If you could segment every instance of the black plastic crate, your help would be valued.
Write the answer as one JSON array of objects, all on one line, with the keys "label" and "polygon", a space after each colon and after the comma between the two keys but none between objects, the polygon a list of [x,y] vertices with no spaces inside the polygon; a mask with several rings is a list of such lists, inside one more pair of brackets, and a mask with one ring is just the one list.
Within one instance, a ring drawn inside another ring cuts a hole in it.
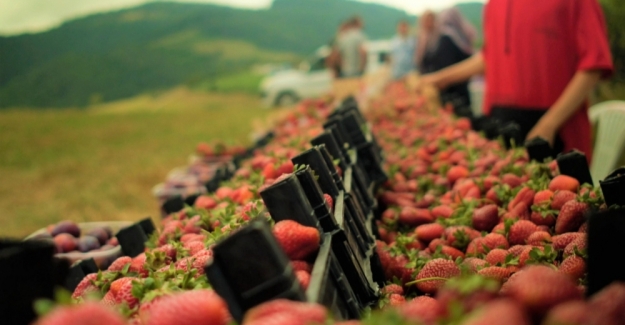
[{"label": "black plastic crate", "polygon": [[[351,140],[351,138],[341,122],[341,116],[335,116],[337,117],[332,117],[327,120],[323,125],[324,130],[327,130],[331,132],[337,141],[339,145],[345,156],[347,150],[354,147],[354,145]],[[352,163],[348,159],[347,163]]]},{"label": "black plastic crate", "polygon": [[585,154],[576,150],[570,152],[565,154],[560,154],[557,158],[558,168],[561,174],[567,175],[577,179],[581,185],[587,183],[593,186],[593,181]]},{"label": "black plastic crate", "polygon": [[306,166],[304,169],[298,170],[295,174],[300,184],[304,191],[306,196],[314,211],[314,213],[324,232],[330,232],[338,229],[338,225],[320,188],[314,176],[310,167]]},{"label": "black plastic crate", "polygon": [[293,220],[303,225],[319,228],[319,222],[315,216],[315,213],[302,187],[297,178],[293,173],[283,179],[273,184],[259,193],[265,205],[273,220],[277,222],[283,220]]},{"label": "black plastic crate", "polygon": [[611,173],[603,180],[599,182],[605,201],[608,206],[618,205],[621,206],[625,206],[625,166],[616,169]]},{"label": "black plastic crate", "polygon": [[[292,158],[293,165],[308,165],[315,173],[318,177],[318,184],[323,193],[328,193],[334,200],[339,192],[339,188],[335,182],[330,166],[327,165],[321,150],[325,150],[325,146],[320,146],[311,148]],[[337,173],[335,169],[333,173]]]},{"label": "black plastic crate", "polygon": [[544,162],[548,158],[552,157],[553,150],[549,143],[545,139],[538,137],[525,142],[525,147],[529,157],[530,161]]},{"label": "black plastic crate", "polygon": [[64,287],[69,291],[73,292],[78,285],[84,278],[87,274],[96,273],[99,271],[98,267],[93,258],[89,259],[81,260],[73,264],[70,268],[67,276],[64,283]]},{"label": "black plastic crate", "polygon": [[213,249],[213,259],[205,267],[205,272],[214,290],[227,302],[230,313],[237,322],[241,322],[246,311],[264,302],[276,299],[288,299],[296,301],[306,301],[306,296],[294,273],[293,268],[286,255],[274,237],[268,223],[261,219],[256,219],[216,244]]},{"label": "black plastic crate", "polygon": [[317,303],[326,306],[332,314],[336,320],[358,319],[360,316],[360,307],[358,299],[354,293],[335,255],[332,250],[332,236],[329,234],[325,234],[311,273],[311,277],[308,289],[306,291],[307,301]]},{"label": "black plastic crate", "polygon": [[357,147],[358,157],[359,162],[362,162],[363,169],[366,171],[371,181],[379,184],[384,183],[388,178],[388,177],[382,166],[383,161],[381,156],[377,152],[376,154],[375,148],[372,142],[368,142],[362,144]]},{"label": "black plastic crate", "polygon": [[164,202],[161,207],[161,211],[165,216],[170,214],[173,213],[181,211],[184,207],[185,203],[181,196],[177,196],[172,198],[171,198]]},{"label": "black plastic crate", "polygon": [[339,159],[338,164],[341,168],[345,169],[348,165],[347,158],[345,157],[343,149],[339,145],[339,143],[330,129],[326,129],[325,131],[316,137],[311,140],[311,144],[315,146],[319,146],[324,145],[326,149],[333,159]]},{"label": "black plastic crate", "polygon": [[123,228],[117,232],[115,236],[116,236],[121,247],[123,255],[133,257],[135,257],[145,251],[145,243],[147,242],[148,238],[140,223],[136,223],[132,225],[124,228]]},{"label": "black plastic crate", "polygon": [[[333,163],[332,157],[329,152],[328,152],[324,146],[318,146],[319,149],[327,165],[330,170],[335,183],[339,190],[344,190],[344,185],[342,176],[339,174],[336,168]],[[342,170],[344,172],[348,167],[344,168],[339,166]]]},{"label": "black plastic crate", "polygon": [[622,207],[618,209],[610,209],[602,212],[592,211],[588,213],[589,221],[588,220],[587,275],[588,287],[585,295],[590,296],[600,291],[614,281],[625,281],[625,265],[619,263],[615,263],[614,258],[622,254],[622,249],[625,245],[625,208]]}]

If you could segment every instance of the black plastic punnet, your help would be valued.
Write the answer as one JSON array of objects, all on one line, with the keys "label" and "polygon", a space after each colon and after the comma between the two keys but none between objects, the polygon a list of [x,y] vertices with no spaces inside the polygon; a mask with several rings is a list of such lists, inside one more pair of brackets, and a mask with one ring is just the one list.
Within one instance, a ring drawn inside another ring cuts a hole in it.
[{"label": "black plastic punnet", "polygon": [[604,180],[599,182],[602,190],[603,196],[607,205],[610,206],[616,205],[621,206],[625,206],[625,166],[618,168],[608,175]]},{"label": "black plastic punnet", "polygon": [[337,229],[338,227],[337,223],[321,190],[309,166],[307,166],[303,169],[299,169],[295,174],[300,184],[314,211],[314,213],[324,232],[330,232]]},{"label": "black plastic punnet", "polygon": [[618,209],[610,209],[606,211],[600,212],[593,211],[589,213],[588,234],[588,242],[587,251],[588,255],[587,264],[587,276],[588,286],[585,295],[590,296],[596,293],[614,281],[618,281],[625,282],[625,264],[615,262],[615,256],[622,256],[622,250],[625,245],[625,208],[622,207]]},{"label": "black plastic punnet", "polygon": [[259,193],[264,202],[266,207],[272,218],[277,222],[283,220],[293,220],[303,225],[319,228],[319,222],[315,216],[314,211],[307,198],[303,188],[294,174],[290,174],[285,178],[273,184]]},{"label": "black plastic punnet", "polygon": [[145,243],[147,242],[148,238],[143,229],[139,223],[132,224],[134,225],[123,228],[117,232],[116,236],[121,247],[123,255],[133,257],[135,257],[145,251]]},{"label": "black plastic punnet", "polygon": [[545,139],[538,137],[525,142],[525,147],[529,157],[530,161],[544,162],[547,159],[552,157],[553,149]]},{"label": "black plastic punnet", "polygon": [[[308,165],[318,177],[317,181],[323,193],[328,193],[334,200],[340,191],[334,180],[332,172],[324,159],[319,147],[313,147],[294,157],[292,161],[294,165]],[[337,173],[335,169],[333,173]]]},{"label": "black plastic punnet", "polygon": [[585,154],[576,150],[574,150],[568,153],[558,155],[557,160],[559,170],[561,174],[567,175],[577,179],[581,185],[587,183],[593,186],[593,181],[590,172],[587,160]]}]

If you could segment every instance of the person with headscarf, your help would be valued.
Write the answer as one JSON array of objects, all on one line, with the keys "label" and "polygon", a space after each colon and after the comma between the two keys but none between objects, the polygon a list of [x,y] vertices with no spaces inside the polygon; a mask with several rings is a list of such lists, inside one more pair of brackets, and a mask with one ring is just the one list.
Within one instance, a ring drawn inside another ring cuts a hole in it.
[{"label": "person with headscarf", "polygon": [[484,45],[481,51],[465,61],[427,76],[422,76],[421,81],[442,88],[468,79],[474,75],[484,74],[486,86],[483,111],[485,115],[504,123],[516,122],[520,127],[519,143],[536,138],[542,138],[552,145],[552,156],[575,149],[585,152],[589,163],[592,158],[591,130],[588,114],[588,96],[598,82],[612,75],[614,67],[608,41],[605,17],[597,0],[567,0],[533,1],[490,0],[484,8]]},{"label": "person with headscarf", "polygon": [[[460,12],[457,8],[453,7],[442,12],[437,16],[431,11],[427,11],[422,15],[416,55],[416,63],[421,74],[425,74],[438,71],[467,59],[473,54],[473,46],[477,33],[475,28]],[[452,103],[456,115],[465,116],[471,116],[471,103],[467,80],[456,84],[452,84],[439,91],[442,103]]]}]

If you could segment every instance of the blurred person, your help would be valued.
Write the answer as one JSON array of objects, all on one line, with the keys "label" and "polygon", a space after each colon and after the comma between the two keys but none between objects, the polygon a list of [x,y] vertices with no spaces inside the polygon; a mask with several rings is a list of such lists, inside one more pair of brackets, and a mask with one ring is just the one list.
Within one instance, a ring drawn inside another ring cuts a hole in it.
[{"label": "blurred person", "polygon": [[[467,59],[473,54],[473,46],[477,33],[475,28],[460,12],[457,8],[453,7],[443,11],[437,16],[431,11],[426,11],[422,17],[416,61],[421,73],[425,74],[435,72]],[[440,90],[441,102],[445,104],[451,102],[457,116],[472,116],[470,96],[467,79],[458,83],[448,85]]]},{"label": "blurred person", "polygon": [[392,41],[390,61],[393,80],[397,80],[405,78],[407,74],[414,70],[414,61],[416,41],[414,37],[410,37],[410,27],[408,22],[402,19],[397,25],[397,34]]},{"label": "blurred person", "polygon": [[363,24],[361,18],[356,16],[349,20],[345,30],[341,33],[337,39],[337,44],[340,56],[341,67],[341,78],[353,78],[362,76],[364,72],[366,64],[366,56],[367,56],[365,48],[366,37],[362,30]]},{"label": "blurred person", "polygon": [[335,78],[341,77],[341,60],[340,51],[338,45],[338,40],[342,35],[346,31],[349,29],[349,21],[345,21],[340,24],[337,30],[336,34],[330,43],[331,52],[326,59],[326,65],[333,73]]},{"label": "blurred person", "polygon": [[588,107],[587,97],[600,79],[611,77],[614,68],[607,37],[604,13],[596,0],[579,0],[525,1],[491,0],[485,5],[484,20],[484,32],[485,42],[481,52],[460,63],[422,78],[422,83],[430,83],[440,88],[469,79],[473,75],[485,73],[486,90],[484,102],[484,113],[503,122],[516,122],[521,128],[521,142],[539,137],[544,139],[551,144],[554,157],[558,153],[577,149],[585,153],[589,162],[591,161],[591,129],[587,113]]}]

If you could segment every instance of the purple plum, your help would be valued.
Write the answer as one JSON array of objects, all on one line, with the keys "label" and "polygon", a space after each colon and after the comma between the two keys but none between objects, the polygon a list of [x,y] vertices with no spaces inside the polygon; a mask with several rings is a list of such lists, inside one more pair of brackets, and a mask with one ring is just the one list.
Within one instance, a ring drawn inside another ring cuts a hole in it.
[{"label": "purple plum", "polygon": [[105,226],[101,228],[106,231],[108,238],[112,238],[113,236],[113,232],[112,228],[108,226]]},{"label": "purple plum", "polygon": [[100,243],[98,239],[96,237],[88,235],[86,235],[79,238],[77,246],[79,251],[84,252],[88,252],[100,248]]},{"label": "purple plum", "polygon": [[80,237],[80,233],[81,233],[79,226],[74,222],[72,221],[66,220],[58,223],[55,226],[51,231],[51,235],[55,237],[59,234],[64,233],[69,234],[77,238]]},{"label": "purple plum", "polygon": [[98,239],[100,245],[104,245],[108,240],[109,236],[107,232],[104,228],[94,228],[86,233],[86,235],[92,236]]},{"label": "purple plum", "polygon": [[77,240],[76,239],[73,235],[66,233],[60,233],[54,237],[54,242],[57,248],[57,252],[60,253],[65,253],[70,252],[76,249],[77,244]]}]

